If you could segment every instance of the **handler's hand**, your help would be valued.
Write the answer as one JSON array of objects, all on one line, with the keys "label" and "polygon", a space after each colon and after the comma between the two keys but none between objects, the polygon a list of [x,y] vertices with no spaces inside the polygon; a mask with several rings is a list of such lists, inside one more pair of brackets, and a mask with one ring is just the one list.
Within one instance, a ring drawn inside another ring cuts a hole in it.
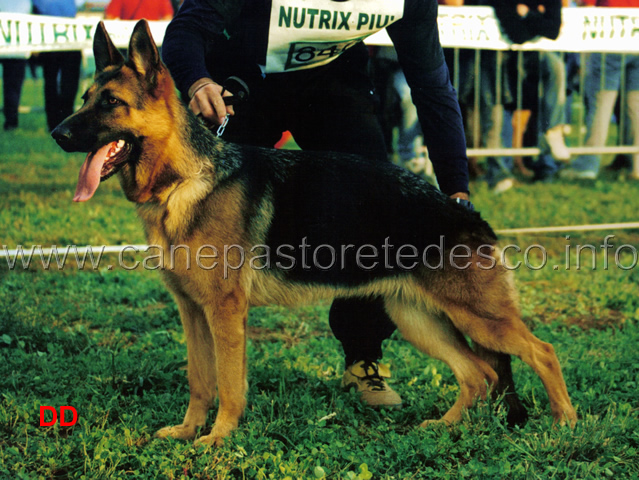
[{"label": "handler's hand", "polygon": [[450,196],[457,203],[463,206],[467,209],[471,211],[475,210],[474,206],[472,203],[469,198],[469,194],[465,192],[458,192]]},{"label": "handler's hand", "polygon": [[470,200],[469,195],[468,193],[464,192],[459,192],[452,194],[450,197],[453,199],[459,199],[468,201]]},{"label": "handler's hand", "polygon": [[[201,79],[194,83],[189,90],[189,95],[191,99],[189,103],[189,107],[196,115],[200,116],[208,123],[214,125],[220,125],[227,114],[234,115],[234,111],[232,106],[226,106],[222,97],[222,93],[223,87],[207,78]],[[232,96],[231,92],[225,91],[223,96]]]}]

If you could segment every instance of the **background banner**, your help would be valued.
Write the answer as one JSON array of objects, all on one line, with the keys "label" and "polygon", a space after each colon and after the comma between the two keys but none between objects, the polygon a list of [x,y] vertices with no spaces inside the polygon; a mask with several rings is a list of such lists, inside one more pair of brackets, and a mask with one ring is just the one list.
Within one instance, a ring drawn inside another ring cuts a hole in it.
[{"label": "background banner", "polygon": [[[98,17],[92,16],[72,18],[19,14],[0,12],[0,56],[9,56],[33,52],[91,49],[95,30],[99,21]],[[104,20],[105,25],[115,45],[122,48],[128,47],[129,40],[137,20]],[[155,41],[160,46],[169,21],[154,21],[149,23]]]},{"label": "background banner", "polygon": [[[513,45],[502,35],[492,7],[450,7],[440,6],[438,18],[441,42],[444,47],[501,50],[540,50],[551,51],[639,53],[639,8],[567,8],[563,10],[563,25],[559,38],[555,41],[541,39],[521,45]],[[19,14],[0,12],[0,56],[9,56],[44,51],[90,49],[94,32],[98,21],[97,16],[69,18]],[[126,48],[136,21],[106,20],[105,25],[116,46]],[[168,21],[156,21],[150,23],[153,36],[157,43],[161,45]],[[366,44],[391,45],[390,40],[385,30],[368,38]]]}]

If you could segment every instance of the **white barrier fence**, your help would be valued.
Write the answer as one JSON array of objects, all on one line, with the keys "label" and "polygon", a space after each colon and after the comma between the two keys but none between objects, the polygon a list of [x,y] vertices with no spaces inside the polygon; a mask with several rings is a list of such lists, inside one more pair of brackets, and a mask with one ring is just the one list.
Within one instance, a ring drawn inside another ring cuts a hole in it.
[{"label": "white barrier fence", "polygon": [[[71,50],[91,50],[93,38],[99,19],[93,16],[70,18],[0,12],[0,58],[37,52]],[[122,48],[127,47],[136,21],[110,20],[104,20],[105,25],[115,45]],[[149,22],[152,34],[156,42],[160,46],[169,21],[154,21]]]},{"label": "white barrier fence", "polygon": [[[562,13],[562,26],[559,38],[555,40],[540,39],[520,45],[513,45],[502,34],[492,7],[452,7],[440,6],[438,18],[440,41],[444,47],[489,50],[520,50],[582,52],[639,53],[639,8],[563,8]],[[379,35],[371,37],[369,43],[384,45],[392,44],[383,30]]]},{"label": "white barrier fence", "polygon": [[[498,22],[491,7],[454,7],[440,6],[438,20],[441,43],[444,47],[499,50],[524,50],[582,52],[637,53],[639,49],[639,8],[563,8],[563,25],[559,38],[555,41],[541,39],[521,45],[512,45],[501,33]],[[98,21],[95,16],[72,18],[54,17],[0,12],[0,56],[5,56],[51,50],[80,50],[91,48],[93,35]],[[127,47],[135,21],[107,20],[105,24],[116,46]],[[161,44],[168,22],[150,22],[153,36],[157,43]],[[367,39],[368,44],[391,45],[387,34],[383,31]]]}]

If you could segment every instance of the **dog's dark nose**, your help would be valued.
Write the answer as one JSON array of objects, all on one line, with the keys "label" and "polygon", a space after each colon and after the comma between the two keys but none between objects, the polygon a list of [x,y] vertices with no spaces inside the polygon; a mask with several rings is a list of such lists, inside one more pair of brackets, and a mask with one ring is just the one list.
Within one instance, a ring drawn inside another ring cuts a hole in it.
[{"label": "dog's dark nose", "polygon": [[62,145],[69,142],[71,140],[72,136],[71,130],[65,126],[63,122],[53,129],[51,133],[52,137],[55,139],[58,144]]}]

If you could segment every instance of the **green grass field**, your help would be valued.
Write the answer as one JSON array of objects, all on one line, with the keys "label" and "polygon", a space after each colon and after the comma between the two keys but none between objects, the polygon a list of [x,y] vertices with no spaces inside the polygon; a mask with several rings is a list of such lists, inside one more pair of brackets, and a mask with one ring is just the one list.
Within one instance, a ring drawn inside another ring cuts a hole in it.
[{"label": "green grass field", "polygon": [[[327,304],[290,309],[277,307],[253,309],[250,315],[250,385],[247,410],[239,428],[222,448],[205,451],[188,442],[153,440],[152,435],[160,427],[181,422],[188,400],[184,339],[176,308],[157,271],[106,267],[117,262],[117,256],[106,257],[99,269],[52,266],[46,270],[36,259],[27,270],[0,257],[0,479],[62,478],[275,479],[297,478],[364,479],[634,479],[639,477],[639,275],[633,254],[639,246],[639,230],[600,232],[504,237],[501,243],[517,245],[523,251],[508,258],[515,264],[529,245],[540,245],[547,251],[547,266],[537,269],[522,267],[516,272],[524,319],[539,337],[555,345],[580,422],[574,430],[552,427],[546,393],[538,378],[520,360],[513,361],[517,386],[532,418],[524,427],[507,430],[501,403],[480,403],[459,426],[424,430],[415,427],[426,418],[438,418],[453,404],[458,388],[447,367],[420,354],[397,336],[387,343],[385,361],[393,365],[393,385],[406,402],[401,410],[374,410],[363,406],[354,394],[339,389],[343,367],[340,347],[327,326]],[[91,202],[76,205],[71,201],[83,155],[62,153],[47,134],[42,112],[21,115],[21,130],[0,134],[0,241],[10,249],[22,246],[141,244],[145,241],[132,205],[125,200],[115,179],[103,184]],[[637,221],[639,184],[605,177],[594,183],[524,184],[496,197],[483,184],[472,184],[473,202],[495,228]],[[79,419],[74,427],[39,427],[39,406],[75,406]],[[41,85],[29,79],[25,86],[25,104],[42,105]],[[593,271],[590,249],[581,252],[581,268],[577,268],[577,245],[593,245],[597,255]],[[601,245],[606,234],[614,234],[606,268]],[[528,261],[535,268],[543,261],[536,246]]]}]

